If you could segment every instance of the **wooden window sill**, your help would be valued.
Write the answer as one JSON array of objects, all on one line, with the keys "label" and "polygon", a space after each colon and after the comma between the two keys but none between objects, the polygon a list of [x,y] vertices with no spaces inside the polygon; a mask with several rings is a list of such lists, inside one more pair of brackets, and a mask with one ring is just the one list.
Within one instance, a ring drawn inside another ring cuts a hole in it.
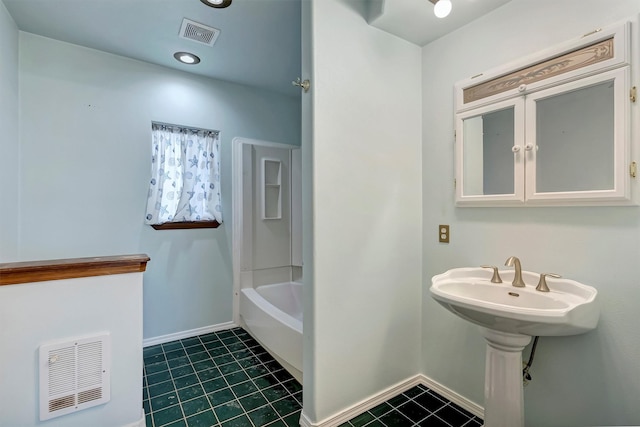
[{"label": "wooden window sill", "polygon": [[146,271],[146,265],[150,258],[145,254],[65,259],[8,263],[0,263],[0,286],[46,281],[107,275],[141,272]]},{"label": "wooden window sill", "polygon": [[206,221],[184,222],[171,222],[160,224],[156,224],[150,225],[156,230],[163,230],[186,229],[214,228],[217,228],[221,225],[215,220],[211,221]]}]

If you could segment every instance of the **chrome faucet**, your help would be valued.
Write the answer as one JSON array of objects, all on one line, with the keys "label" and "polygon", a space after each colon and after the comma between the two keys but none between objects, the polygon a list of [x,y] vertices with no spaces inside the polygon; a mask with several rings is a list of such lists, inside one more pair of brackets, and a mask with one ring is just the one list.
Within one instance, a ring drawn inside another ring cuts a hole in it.
[{"label": "chrome faucet", "polygon": [[514,280],[513,278],[512,285],[515,287],[525,287],[525,284],[522,278],[522,273],[520,260],[514,256],[510,256],[506,261],[504,266],[515,267]]}]

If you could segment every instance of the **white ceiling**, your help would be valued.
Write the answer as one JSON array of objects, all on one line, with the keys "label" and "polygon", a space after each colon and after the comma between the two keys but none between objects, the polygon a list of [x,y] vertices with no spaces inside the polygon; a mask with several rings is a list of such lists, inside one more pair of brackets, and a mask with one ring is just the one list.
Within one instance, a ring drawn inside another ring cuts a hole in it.
[{"label": "white ceiling", "polygon": [[[294,96],[300,92],[290,82],[300,75],[301,61],[301,0],[234,0],[229,8],[217,9],[206,6],[199,0],[2,0],[20,30],[71,43],[209,77],[267,89]],[[367,21],[377,27],[421,46],[457,28],[510,0],[453,0],[453,9],[449,18],[439,19],[434,17],[432,4],[427,0],[340,0],[346,2],[364,1],[368,8]],[[222,30],[213,48],[177,36],[183,17]],[[179,50],[191,52],[201,57],[201,64],[188,66],[177,62],[172,55]]]},{"label": "white ceiling", "polygon": [[371,25],[396,35],[417,45],[422,46],[450,32],[507,3],[512,0],[452,0],[452,10],[449,16],[442,18],[435,17],[433,10],[433,4],[428,0],[370,0],[368,21]]}]

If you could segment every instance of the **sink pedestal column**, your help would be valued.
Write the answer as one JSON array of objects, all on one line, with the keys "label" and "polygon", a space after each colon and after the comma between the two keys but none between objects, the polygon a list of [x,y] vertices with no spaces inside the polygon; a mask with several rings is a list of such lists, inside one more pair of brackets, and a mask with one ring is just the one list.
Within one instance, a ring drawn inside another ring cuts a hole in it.
[{"label": "sink pedestal column", "polygon": [[531,336],[507,333],[489,329],[481,328],[483,335],[487,342],[485,373],[484,403],[485,407],[484,418],[486,427],[524,427],[524,407],[522,369],[522,351],[531,340]]}]

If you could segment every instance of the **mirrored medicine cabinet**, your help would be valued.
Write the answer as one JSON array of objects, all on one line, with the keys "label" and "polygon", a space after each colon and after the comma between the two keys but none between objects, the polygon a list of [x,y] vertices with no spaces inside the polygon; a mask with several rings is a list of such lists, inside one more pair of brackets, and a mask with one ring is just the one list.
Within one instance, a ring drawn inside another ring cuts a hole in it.
[{"label": "mirrored medicine cabinet", "polygon": [[635,172],[631,154],[631,113],[635,92],[631,84],[631,59],[629,50],[630,22],[590,34],[509,65],[460,82],[456,87],[456,206],[626,205],[633,204],[631,187]]}]

